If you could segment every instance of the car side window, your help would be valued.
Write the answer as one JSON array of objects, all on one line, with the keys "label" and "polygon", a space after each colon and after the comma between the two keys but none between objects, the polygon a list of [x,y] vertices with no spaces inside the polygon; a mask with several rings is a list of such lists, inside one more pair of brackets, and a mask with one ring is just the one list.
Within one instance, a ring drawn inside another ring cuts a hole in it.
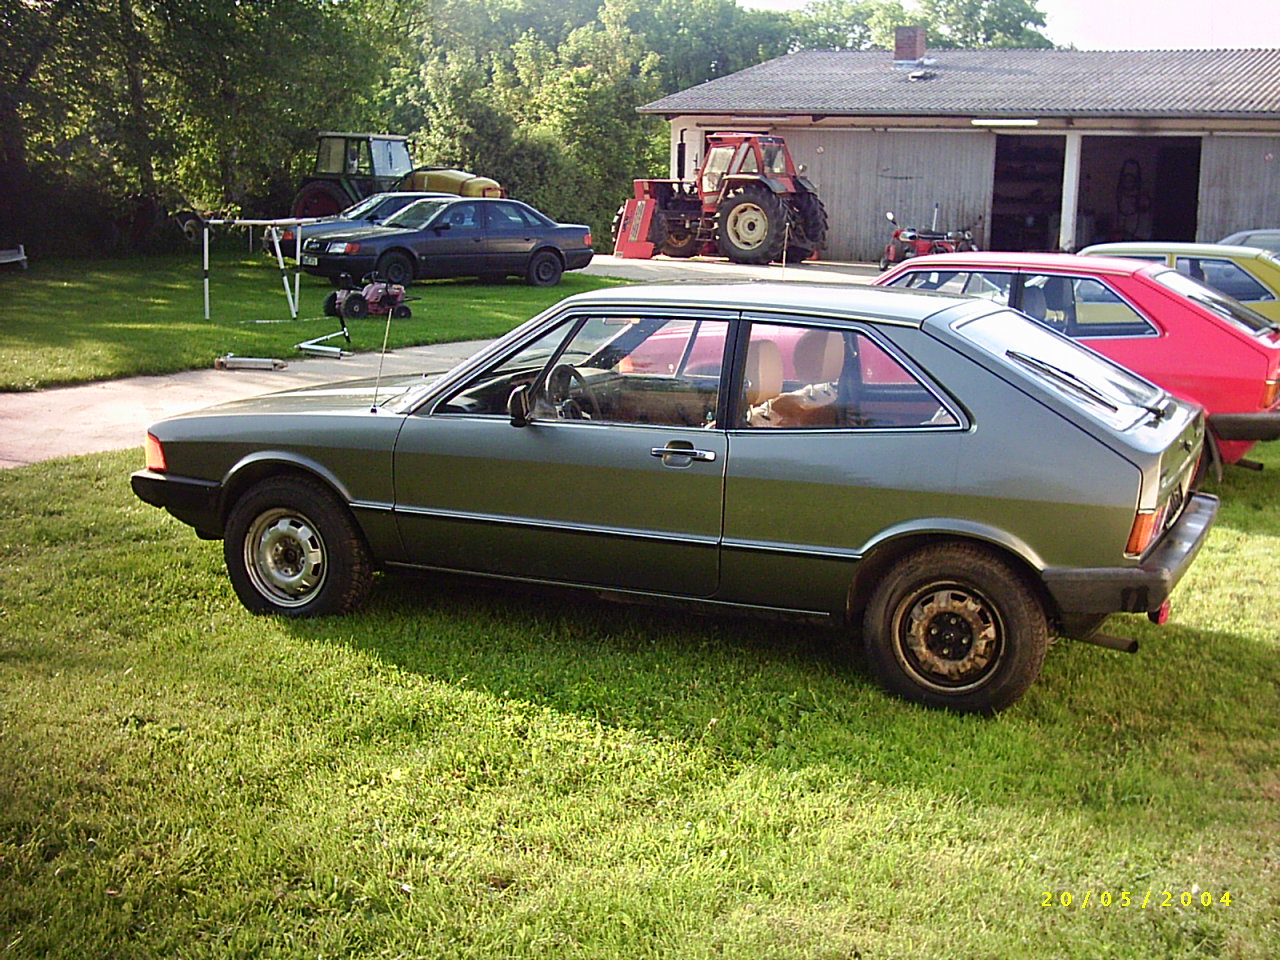
[{"label": "car side window", "polygon": [[572,320],[560,324],[509,356],[497,361],[436,406],[434,413],[507,416],[508,412],[508,400],[515,387],[531,384],[543,371],[576,323]]},{"label": "car side window", "polygon": [[574,319],[558,326],[515,353],[491,366],[434,408],[436,414],[507,415],[510,392],[522,385],[531,390],[532,419],[543,421],[568,420],[610,423],[694,427],[715,426],[722,360],[729,329],[728,321],[682,318],[609,316]]},{"label": "car side window", "polygon": [[592,318],[583,323],[537,384],[534,399],[534,418],[685,427],[713,427],[716,423],[722,361],[729,330],[728,321],[682,318],[609,316]]},{"label": "car side window", "polygon": [[1033,274],[1024,277],[1020,310],[1032,319],[1074,338],[1148,336],[1157,332],[1155,327],[1106,284],[1096,278]]},{"label": "car side window", "polygon": [[450,204],[444,214],[441,222],[448,222],[451,231],[465,233],[479,232],[483,224],[483,214],[478,203],[471,202]]},{"label": "car side window", "polygon": [[490,226],[495,228],[516,229],[525,229],[529,224],[521,209],[513,204],[507,203],[493,203],[488,205],[490,218]]},{"label": "car side window", "polygon": [[1008,306],[1013,274],[1000,272],[920,270],[911,272],[897,279],[892,285],[912,289],[927,290],[983,298]]},{"label": "car side window", "polygon": [[754,323],[751,327],[743,369],[738,422],[750,429],[890,429],[958,426],[959,420],[935,393],[889,351],[864,332],[795,325],[774,325]]},{"label": "car side window", "polygon": [[1218,258],[1178,256],[1174,265],[1178,271],[1242,302],[1272,301],[1276,297],[1239,265],[1227,259]]}]

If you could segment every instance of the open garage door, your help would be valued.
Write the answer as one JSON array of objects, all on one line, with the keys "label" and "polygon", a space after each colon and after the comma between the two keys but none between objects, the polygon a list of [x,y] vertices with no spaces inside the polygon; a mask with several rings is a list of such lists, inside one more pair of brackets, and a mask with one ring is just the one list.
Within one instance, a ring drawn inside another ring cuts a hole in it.
[{"label": "open garage door", "polygon": [[[1094,242],[1137,239],[1196,240],[1202,138],[1181,136],[1088,135],[1080,139],[1073,250]],[[1000,135],[997,142],[992,215],[991,248],[1011,250],[1059,250],[1065,177],[1071,174],[1067,135]]]}]

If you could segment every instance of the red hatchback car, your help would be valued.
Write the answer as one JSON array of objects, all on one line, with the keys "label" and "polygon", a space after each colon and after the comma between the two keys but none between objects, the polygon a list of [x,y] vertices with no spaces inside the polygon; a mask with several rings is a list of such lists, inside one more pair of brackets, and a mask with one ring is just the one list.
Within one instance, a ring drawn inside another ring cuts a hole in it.
[{"label": "red hatchback car", "polygon": [[988,252],[929,255],[908,260],[876,279],[875,284],[982,297],[1006,304],[1090,347],[1179,396],[1205,407],[1211,434],[1210,456],[1228,463],[1238,463],[1257,441],[1280,439],[1280,326],[1241,304],[1161,264],[1093,256]]}]

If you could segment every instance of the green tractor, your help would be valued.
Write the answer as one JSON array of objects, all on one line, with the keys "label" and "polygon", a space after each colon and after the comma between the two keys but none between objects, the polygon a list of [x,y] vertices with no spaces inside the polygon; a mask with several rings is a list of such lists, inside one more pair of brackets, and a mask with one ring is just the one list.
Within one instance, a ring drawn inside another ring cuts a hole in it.
[{"label": "green tractor", "polygon": [[313,173],[306,178],[294,198],[291,215],[297,218],[325,217],[335,215],[358,201],[375,193],[389,191],[435,191],[470,196],[504,196],[505,192],[496,181],[451,168],[437,167],[414,167],[409,152],[409,140],[405,136],[369,133],[320,132],[317,137],[317,156]]}]

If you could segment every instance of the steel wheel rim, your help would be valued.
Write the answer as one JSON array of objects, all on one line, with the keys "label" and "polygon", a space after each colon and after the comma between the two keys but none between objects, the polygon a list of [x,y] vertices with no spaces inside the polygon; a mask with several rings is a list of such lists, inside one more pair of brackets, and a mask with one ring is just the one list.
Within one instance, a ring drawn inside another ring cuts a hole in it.
[{"label": "steel wheel rim", "polygon": [[549,257],[541,257],[535,264],[534,270],[536,278],[541,281],[546,281],[551,279],[555,274],[555,263],[553,259]]},{"label": "steel wheel rim", "polygon": [[768,214],[756,203],[743,203],[734,208],[727,217],[726,232],[734,244],[740,248],[748,250],[760,246],[765,240],[768,234],[769,222]]},{"label": "steel wheel rim", "polygon": [[902,667],[922,686],[952,694],[979,688],[990,679],[1001,657],[1005,642],[1004,624],[994,604],[982,594],[971,587],[953,582],[929,584],[911,593],[898,604],[893,617],[894,653]]},{"label": "steel wheel rim", "polygon": [[324,541],[315,525],[304,514],[278,507],[264,512],[254,520],[244,539],[244,562],[251,581],[258,592],[279,606],[296,607],[304,605],[323,587],[328,571]]}]

